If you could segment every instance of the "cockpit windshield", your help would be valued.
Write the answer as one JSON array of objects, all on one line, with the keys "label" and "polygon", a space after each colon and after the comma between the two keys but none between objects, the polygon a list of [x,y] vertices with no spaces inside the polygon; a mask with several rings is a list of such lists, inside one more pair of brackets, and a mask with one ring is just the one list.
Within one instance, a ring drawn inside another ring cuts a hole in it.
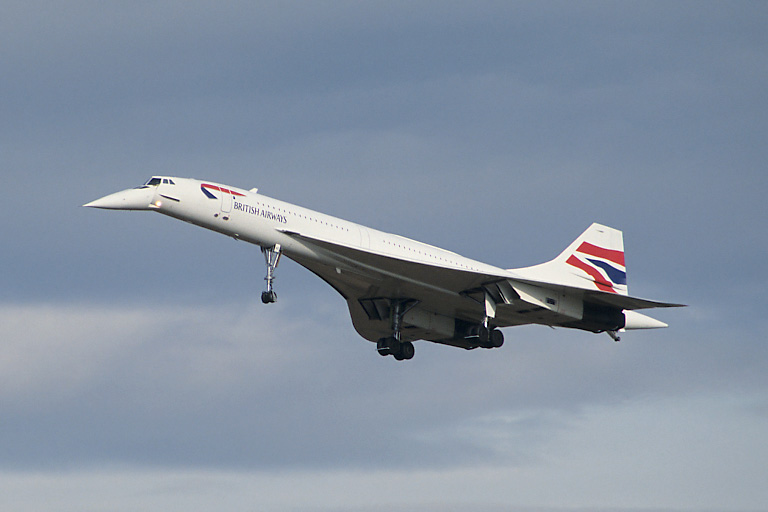
[{"label": "cockpit windshield", "polygon": [[148,180],[145,184],[138,188],[147,188],[153,186],[157,186],[161,184],[166,184],[175,185],[172,179],[168,178],[153,177]]}]

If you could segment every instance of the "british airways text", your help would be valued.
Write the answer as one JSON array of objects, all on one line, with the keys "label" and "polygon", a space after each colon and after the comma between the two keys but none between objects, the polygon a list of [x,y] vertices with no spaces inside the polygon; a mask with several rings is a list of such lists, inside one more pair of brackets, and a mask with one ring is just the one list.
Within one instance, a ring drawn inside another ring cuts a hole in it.
[{"label": "british airways text", "polygon": [[235,201],[234,204],[234,209],[253,215],[262,217],[267,219],[285,224],[287,223],[287,219],[284,215],[276,214],[266,209],[262,209]]}]

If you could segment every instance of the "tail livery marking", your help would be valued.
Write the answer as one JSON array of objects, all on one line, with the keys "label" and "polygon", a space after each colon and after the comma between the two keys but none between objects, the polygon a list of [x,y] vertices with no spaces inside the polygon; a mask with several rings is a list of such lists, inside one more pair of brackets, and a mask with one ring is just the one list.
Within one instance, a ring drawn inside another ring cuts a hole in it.
[{"label": "tail livery marking", "polygon": [[224,193],[228,193],[234,196],[244,196],[244,194],[215,185],[204,183],[201,186],[201,190],[208,198],[213,199],[218,199],[215,195],[211,193],[209,189],[219,191]]},{"label": "tail livery marking", "polygon": [[[581,270],[590,276],[599,290],[617,294],[616,285],[626,286],[627,281],[624,255],[624,251],[606,249],[584,241],[566,261],[566,263]],[[577,257],[577,253],[582,257]]]}]

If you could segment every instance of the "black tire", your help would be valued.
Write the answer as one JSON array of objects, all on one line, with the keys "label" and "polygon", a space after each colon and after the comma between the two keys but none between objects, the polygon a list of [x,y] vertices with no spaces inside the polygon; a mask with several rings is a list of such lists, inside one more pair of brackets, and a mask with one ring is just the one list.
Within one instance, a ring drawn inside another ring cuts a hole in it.
[{"label": "black tire", "polygon": [[477,332],[479,342],[482,347],[488,344],[490,335],[489,329],[483,325],[478,326],[478,334]]},{"label": "black tire", "polygon": [[490,337],[489,342],[490,346],[494,348],[498,348],[502,346],[504,342],[504,337],[501,331],[497,329],[493,329],[490,333]]},{"label": "black tire", "polygon": [[381,338],[377,343],[377,349],[378,353],[382,356],[387,356],[392,353],[390,347],[389,338]]}]

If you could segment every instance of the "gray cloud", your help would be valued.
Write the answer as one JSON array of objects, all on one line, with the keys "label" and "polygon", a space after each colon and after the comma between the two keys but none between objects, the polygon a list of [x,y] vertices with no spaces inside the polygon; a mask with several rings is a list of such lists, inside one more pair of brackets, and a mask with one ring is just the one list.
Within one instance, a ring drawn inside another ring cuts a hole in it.
[{"label": "gray cloud", "polygon": [[760,363],[766,353],[732,353],[718,340],[699,340],[698,353],[688,354],[689,347],[669,346],[669,337],[628,335],[620,346],[606,339],[532,327],[509,331],[509,346],[502,352],[465,352],[420,343],[412,365],[396,365],[376,355],[373,346],[354,335],[341,303],[315,297],[312,308],[296,315],[301,302],[291,299],[272,311],[251,302],[223,307],[183,307],[103,308],[94,306],[5,308],[2,314],[8,340],[5,346],[3,448],[6,466],[85,467],[114,460],[153,465],[261,468],[282,467],[439,467],[445,464],[523,463],[566,427],[569,419],[590,407],[611,407],[643,397],[673,397],[682,393],[741,392],[766,386]]}]

